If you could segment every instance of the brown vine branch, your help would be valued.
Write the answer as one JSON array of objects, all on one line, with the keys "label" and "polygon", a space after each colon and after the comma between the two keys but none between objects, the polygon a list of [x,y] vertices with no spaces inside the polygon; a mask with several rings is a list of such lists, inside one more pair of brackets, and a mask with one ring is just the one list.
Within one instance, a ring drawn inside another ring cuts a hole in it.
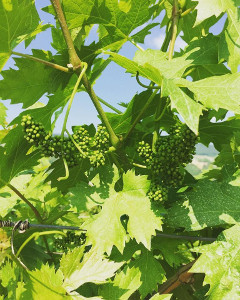
[{"label": "brown vine branch", "polygon": [[159,287],[158,292],[160,294],[166,294],[170,293],[179,286],[184,283],[186,284],[188,283],[192,283],[194,273],[192,273],[188,272],[196,261],[195,259],[194,261],[193,261],[179,269],[178,272],[169,279]]},{"label": "brown vine branch", "polygon": [[179,14],[178,0],[174,0],[173,4],[172,15],[172,35],[170,44],[169,49],[169,60],[171,60],[173,56],[175,42],[176,40],[178,27],[178,23],[180,15]]},{"label": "brown vine branch", "polygon": [[40,63],[45,64],[45,65],[50,67],[67,73],[72,72],[69,69],[60,65],[43,60],[33,56],[17,52],[14,51],[10,52],[14,55],[15,55],[27,58],[29,59]]}]

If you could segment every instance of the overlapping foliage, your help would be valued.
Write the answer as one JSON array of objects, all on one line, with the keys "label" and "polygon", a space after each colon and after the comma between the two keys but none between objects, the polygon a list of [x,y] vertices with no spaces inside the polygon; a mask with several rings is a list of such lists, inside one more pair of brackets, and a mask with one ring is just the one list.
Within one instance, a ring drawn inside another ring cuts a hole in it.
[{"label": "overlapping foliage", "polygon": [[[31,228],[23,233],[15,232],[12,242],[10,229],[0,229],[0,299],[104,299],[108,300],[119,299],[240,299],[239,272],[240,265],[239,214],[240,193],[239,180],[240,129],[239,114],[240,76],[238,72],[240,61],[239,41],[240,37],[239,0],[165,0],[161,1],[145,0],[54,0],[42,10],[55,16],[56,24],[42,24],[33,0],[1,0],[0,5],[0,69],[3,69],[8,59],[13,56],[15,67],[1,71],[0,90],[0,219],[14,221],[28,219],[30,223],[76,226],[82,230],[72,235],[66,231]],[[136,78],[143,90],[122,103],[119,110],[94,94],[94,84],[110,63],[116,64]],[[74,95],[85,91],[89,94],[89,100],[95,105],[101,127],[76,123],[71,132],[66,132],[66,124]],[[212,143],[219,152],[211,170],[196,179],[184,169],[191,158],[196,141],[206,145]],[[37,34],[45,30],[51,31],[52,45],[56,53],[33,48],[30,56],[13,51],[23,41],[28,48]],[[161,49],[145,49],[144,41],[153,28],[157,29],[166,28]],[[12,104],[21,103],[24,111],[7,126],[6,118],[7,112],[5,101],[10,99]],[[194,280],[181,285],[179,268],[185,264],[192,266],[191,272],[196,273]],[[56,120],[69,103],[61,135],[52,136]],[[123,56],[120,51],[127,42],[137,47],[134,59]],[[181,35],[187,46],[178,52],[174,50],[176,37]],[[94,25],[98,28],[95,41],[89,44],[87,38]],[[220,20],[224,25],[220,33],[213,34],[212,27]],[[42,95],[48,96],[48,104],[40,105]],[[101,103],[106,105],[114,111],[105,113]],[[142,78],[148,81],[149,85],[140,83]]]}]

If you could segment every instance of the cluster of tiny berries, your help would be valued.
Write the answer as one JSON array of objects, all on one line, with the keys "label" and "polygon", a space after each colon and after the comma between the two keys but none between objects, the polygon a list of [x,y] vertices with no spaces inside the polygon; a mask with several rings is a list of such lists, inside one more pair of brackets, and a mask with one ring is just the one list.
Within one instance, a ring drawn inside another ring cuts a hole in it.
[{"label": "cluster of tiny berries", "polygon": [[82,246],[86,241],[86,234],[84,233],[80,233],[82,234],[78,235],[71,231],[67,231],[67,232],[66,236],[62,237],[63,238],[56,239],[54,243],[56,248],[66,251],[69,249],[76,247]]},{"label": "cluster of tiny berries", "polygon": [[152,150],[149,144],[143,141],[139,143],[138,152],[140,157],[142,157],[146,165],[151,171],[151,175],[152,181],[148,195],[151,200],[158,201],[166,201],[168,196],[168,188],[173,187],[177,187],[182,184],[184,177],[182,167],[191,162],[195,151],[195,145],[197,141],[197,136],[184,124],[172,127],[169,132],[169,135],[160,137],[156,142],[155,147],[155,151]]},{"label": "cluster of tiny berries", "polygon": [[78,165],[80,160],[84,158],[88,158],[90,163],[94,166],[99,166],[105,164],[106,156],[109,146],[109,135],[105,127],[99,126],[95,135],[93,138],[90,137],[88,131],[83,127],[79,126],[76,132],[72,136],[72,138],[69,138],[57,136],[52,136],[52,132],[46,132],[44,128],[40,122],[36,122],[31,116],[27,115],[23,116],[21,124],[23,127],[25,133],[25,137],[27,141],[37,147],[41,150],[42,156],[49,157],[61,158],[65,158],[67,163],[69,167],[72,167]]}]

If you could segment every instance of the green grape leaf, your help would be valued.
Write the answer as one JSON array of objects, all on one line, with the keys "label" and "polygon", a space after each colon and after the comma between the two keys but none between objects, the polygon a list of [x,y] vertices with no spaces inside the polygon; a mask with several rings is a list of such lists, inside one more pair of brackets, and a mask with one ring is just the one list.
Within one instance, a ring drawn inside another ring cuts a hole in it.
[{"label": "green grape leaf", "polygon": [[[19,201],[19,196],[14,193],[9,187],[5,186],[3,186],[0,190],[0,208],[1,206],[0,215],[3,218],[10,212],[17,203],[18,199]],[[15,177],[11,180],[11,184],[21,192],[24,192],[24,188],[27,184],[29,181],[31,177],[31,175],[20,175]]]},{"label": "green grape leaf", "polygon": [[[0,72],[10,56],[13,49],[20,43],[35,31],[38,26],[39,21],[39,17],[35,7],[35,3],[33,1],[25,0],[15,0],[7,1],[5,0],[0,2],[0,25],[1,29],[0,44]],[[47,28],[43,27],[42,29],[44,30]]]},{"label": "green grape leaf", "polygon": [[185,50],[185,53],[190,53],[187,58],[188,60],[192,60],[191,64],[194,65],[211,65],[218,64],[218,49],[219,37],[215,36],[212,34],[208,34],[208,35],[199,39],[195,40],[194,40],[189,44]]},{"label": "green grape leaf", "polygon": [[235,131],[238,131],[240,127],[240,119],[237,117],[233,118],[229,118],[228,120],[221,122],[215,123],[210,121],[208,115],[206,115],[200,119],[199,128],[200,135],[201,139],[201,143],[202,143],[207,146],[212,142],[213,143],[215,148],[220,152],[223,146],[223,145],[228,143],[232,137]]},{"label": "green grape leaf", "polygon": [[6,115],[7,115],[6,112],[7,109],[4,104],[0,102],[0,126],[4,126],[5,125]]},{"label": "green grape leaf", "polygon": [[50,297],[51,299],[58,300],[66,299],[66,291],[63,287],[63,281],[64,277],[60,269],[56,273],[54,266],[50,266],[47,264],[41,266],[41,268],[33,271],[28,271],[29,277],[26,284],[26,290],[23,294],[23,299],[30,299],[34,300],[36,299],[43,300]]},{"label": "green grape leaf", "polygon": [[195,95],[196,100],[202,103],[205,107],[210,108],[217,110],[220,108],[223,108],[232,111],[236,113],[240,113],[239,101],[240,85],[240,73],[234,74],[228,74],[220,76],[214,76],[197,81],[193,82],[188,81],[183,79],[177,80],[177,82],[183,84],[192,91]]},{"label": "green grape leaf", "polygon": [[196,21],[197,14],[196,10],[191,13],[186,15],[182,18],[180,20],[181,28],[184,34],[180,37],[188,44],[194,40],[198,40],[202,38],[204,31],[204,35],[209,33],[209,28],[215,24],[218,20],[219,19],[214,16],[204,20],[199,24],[198,25],[194,25]]},{"label": "green grape leaf", "polygon": [[[107,43],[102,40],[102,46],[108,45],[113,50],[118,50],[126,42],[132,39],[130,35],[134,29],[146,23],[151,17],[151,10],[149,7],[149,1],[143,0],[132,0],[127,13],[121,10],[120,5],[117,0],[104,1],[89,0],[77,3],[72,0],[64,0],[64,6],[66,17],[71,29],[87,24],[102,24],[105,28],[109,36],[104,38],[107,42]],[[144,31],[144,34],[148,34],[149,26],[148,29]],[[139,35],[142,40],[143,31]],[[111,42],[109,44],[109,37]],[[136,32],[135,37],[136,39]]]},{"label": "green grape leaf", "polygon": [[[135,120],[137,116],[138,116],[145,104],[147,99],[152,95],[152,91],[148,91],[150,90],[135,95],[128,105],[126,110],[124,113],[120,114],[111,113],[107,113],[107,115],[112,126],[115,132],[115,133],[120,134],[126,133]],[[159,95],[157,94],[152,101],[151,105],[149,107],[144,113],[141,118],[144,119],[149,116],[155,114],[156,110],[156,105],[158,104],[159,100]],[[140,126],[136,126],[137,128]]]},{"label": "green grape leaf", "polygon": [[188,263],[194,259],[190,251],[184,241],[179,241],[181,240],[166,238],[161,236],[157,236],[153,238],[152,244],[152,248],[154,249],[158,249],[160,250],[162,254],[164,259],[171,267],[175,267],[180,266],[184,263]]},{"label": "green grape leaf", "polygon": [[142,243],[146,248],[150,249],[151,245],[151,236],[155,234],[155,230],[161,230],[161,218],[158,218],[151,209],[150,201],[146,195],[150,183],[145,176],[136,176],[133,171],[129,171],[125,174],[123,174],[123,189],[117,193],[114,189],[114,185],[110,185],[109,198],[105,200],[100,213],[95,216],[93,220],[86,223],[85,227],[87,230],[88,238],[98,252],[106,252],[110,254],[114,244],[122,254],[128,236],[121,222],[121,216],[126,215],[129,217],[127,225],[127,232],[131,238],[135,238],[138,243]]},{"label": "green grape leaf", "polygon": [[217,17],[222,13],[223,13],[229,8],[234,8],[235,4],[236,6],[240,4],[240,1],[238,0],[224,0],[226,1],[218,0],[210,0],[212,1],[204,0],[198,0],[198,4],[196,8],[197,10],[197,17],[195,25],[200,23],[206,19],[214,15]]},{"label": "green grape leaf", "polygon": [[151,31],[149,31],[160,24],[158,23],[151,23],[153,24],[149,24],[141,30],[135,34],[130,37],[137,43],[142,43],[143,45],[146,36],[149,34],[151,34]]},{"label": "green grape leaf", "polygon": [[19,126],[10,131],[5,137],[2,142],[3,144],[6,143],[5,149],[0,147],[1,160],[0,161],[0,188],[10,182],[13,177],[17,175],[22,171],[30,168],[37,164],[38,159],[40,159],[40,152],[36,151],[27,154],[29,150],[30,146],[24,138],[22,128]]},{"label": "green grape leaf", "polygon": [[122,67],[126,69],[126,71],[135,75],[139,72],[139,75],[144,77],[160,85],[162,80],[162,77],[160,71],[156,68],[148,64],[144,66],[139,65],[138,63],[127,58],[123,56],[113,52],[106,51],[105,54],[109,54],[110,55],[110,59]]},{"label": "green grape leaf", "polygon": [[208,64],[210,65],[200,65],[196,67],[196,69],[191,72],[191,77],[192,77],[194,81],[200,80],[208,77],[215,76],[219,76],[231,73],[229,69],[223,64],[212,64],[214,65]]},{"label": "green grape leaf", "polygon": [[126,71],[135,75],[138,71],[141,77],[142,76],[156,83],[157,84],[161,85],[163,76],[170,79],[172,78],[181,77],[186,68],[191,64],[192,60],[187,58],[192,52],[196,51],[197,47],[191,52],[186,54],[180,57],[168,61],[167,54],[158,50],[153,50],[149,49],[145,51],[137,51],[133,61],[119,54],[107,51],[103,53],[110,55],[110,59],[122,67],[126,69]]},{"label": "green grape leaf", "polygon": [[162,96],[169,96],[171,100],[171,105],[172,109],[176,108],[178,112],[183,118],[186,123],[191,130],[196,134],[198,133],[199,118],[202,113],[203,107],[203,106],[196,102],[186,94],[183,90],[176,86],[173,80],[169,80],[165,78],[163,79],[162,88]]},{"label": "green grape leaf", "polygon": [[131,263],[130,262],[130,267],[133,267],[139,269],[141,276],[140,281],[141,279],[142,284],[139,289],[139,291],[142,296],[142,298],[144,298],[150,293],[153,291],[157,291],[158,285],[162,283],[165,279],[165,272],[162,266],[157,259],[154,258],[153,253],[149,251],[146,249],[142,249],[142,252],[140,256]]},{"label": "green grape leaf", "polygon": [[145,51],[137,51],[135,55],[133,60],[139,65],[143,67],[146,67],[151,66],[155,68],[160,72],[161,76],[168,78],[168,79],[181,77],[187,67],[191,64],[192,60],[188,57],[192,52],[196,51],[196,49],[189,51],[190,53],[185,54],[180,57],[174,58],[172,60],[168,60],[168,55],[164,52],[162,52],[158,50],[153,50],[149,49]]},{"label": "green grape leaf", "polygon": [[12,263],[7,261],[2,267],[1,265],[0,279],[1,277],[1,285],[6,288],[8,293],[7,298],[10,299],[16,299],[16,296],[17,282],[20,271],[16,266],[15,263]]},{"label": "green grape leaf", "polygon": [[209,300],[220,299],[236,299],[240,298],[239,277],[240,251],[240,225],[236,225],[226,230],[218,237],[217,241],[209,245],[202,246],[192,250],[196,252],[202,253],[199,259],[195,263],[189,272],[198,273],[205,273],[204,284],[210,284],[210,288],[207,294]]},{"label": "green grape leaf", "polygon": [[131,295],[141,286],[141,279],[140,281],[141,274],[138,268],[134,267],[130,268],[125,266],[124,270],[119,273],[117,273],[113,281],[113,282],[104,285],[100,291],[100,295],[106,300],[118,299],[121,300],[128,300]]},{"label": "green grape leaf", "polygon": [[76,208],[78,212],[89,210],[94,206],[103,204],[105,199],[109,198],[109,192],[110,186],[113,182],[117,181],[118,178],[114,172],[112,167],[106,165],[98,168],[97,172],[99,172],[91,181],[91,183],[83,182],[78,183],[77,185],[69,189],[69,200],[72,206]]},{"label": "green grape leaf", "polygon": [[240,188],[224,183],[222,184],[218,182],[214,181],[201,180],[194,186],[193,190],[185,193],[182,200],[175,203],[169,210],[167,220],[168,225],[175,228],[182,227],[189,231],[200,230],[207,227],[216,226],[226,224],[226,216],[230,216],[233,220],[240,221],[239,213],[240,209],[240,205],[239,196]]},{"label": "green grape leaf", "polygon": [[117,270],[121,267],[123,263],[115,263],[110,261],[99,255],[95,252],[91,251],[85,255],[81,263],[80,260],[83,254],[84,249],[75,248],[72,252],[70,252],[63,256],[61,261],[60,268],[64,275],[64,281],[63,285],[65,289],[69,292],[75,290],[80,286],[87,282],[100,283],[105,282],[108,278],[112,277]]},{"label": "green grape leaf", "polygon": [[[2,72],[3,80],[0,81],[0,85],[1,95],[2,99],[11,99],[11,104],[23,103],[23,108],[26,108],[32,105],[42,97],[46,93],[52,93],[58,89],[59,86],[64,87],[68,81],[71,75],[49,67],[46,67],[45,65],[35,61],[24,58],[14,58],[18,70],[13,69],[7,70]],[[48,61],[52,59],[52,56],[50,52],[45,53],[44,51],[38,50],[33,50],[33,54],[37,57]]]},{"label": "green grape leaf", "polygon": [[67,86],[64,90],[60,88],[52,95],[48,96],[49,100],[47,104],[45,106],[41,107],[31,108],[31,107],[18,115],[11,123],[11,125],[14,124],[20,124],[21,122],[22,117],[27,114],[31,115],[34,119],[36,121],[42,123],[46,131],[50,131],[54,130],[52,126],[55,125],[51,123],[51,119],[54,113],[61,111],[61,110],[66,104],[69,100],[75,83],[74,77],[73,79],[72,77]]},{"label": "green grape leaf", "polygon": [[240,25],[239,14],[239,10],[236,6],[236,8],[227,10],[228,18],[228,24],[226,29],[222,32],[221,37],[219,44],[219,58],[227,61],[230,68],[233,73],[235,73],[238,71],[238,67],[240,63]]},{"label": "green grape leaf", "polygon": [[67,193],[71,187],[73,187],[80,182],[88,182],[87,176],[85,174],[85,170],[86,172],[89,167],[89,162],[85,160],[81,160],[77,166],[70,168],[69,169],[69,178],[63,181],[59,181],[58,178],[65,176],[66,172],[63,162],[64,161],[60,158],[52,163],[50,167],[49,168],[49,172],[51,169],[51,172],[47,178],[46,177],[45,182],[51,181],[51,187],[55,187],[63,193]]}]

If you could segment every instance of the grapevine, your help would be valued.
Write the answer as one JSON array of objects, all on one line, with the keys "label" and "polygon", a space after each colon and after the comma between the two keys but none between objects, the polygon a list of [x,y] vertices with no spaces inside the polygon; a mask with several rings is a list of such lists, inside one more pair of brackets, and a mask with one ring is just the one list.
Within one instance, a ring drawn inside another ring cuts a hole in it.
[{"label": "grapevine", "polygon": [[240,107],[239,103],[240,85],[240,24],[239,1],[201,0],[110,0],[52,0],[46,5],[42,1],[16,0],[0,1],[0,92],[0,299],[57,299],[93,299],[166,300],[239,299],[240,239]]}]

